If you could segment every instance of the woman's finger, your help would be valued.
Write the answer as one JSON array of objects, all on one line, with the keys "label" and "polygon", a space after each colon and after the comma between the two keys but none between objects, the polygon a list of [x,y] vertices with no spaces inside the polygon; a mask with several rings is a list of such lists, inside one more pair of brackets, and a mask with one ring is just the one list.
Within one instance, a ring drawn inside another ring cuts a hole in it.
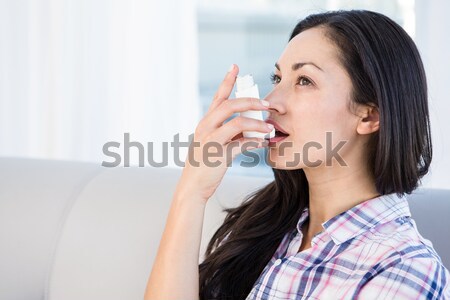
[{"label": "woman's finger", "polygon": [[239,134],[232,138],[231,141],[233,141],[243,138],[243,133],[239,133]]},{"label": "woman's finger", "polygon": [[263,139],[259,138],[242,138],[231,142],[225,146],[226,156],[226,160],[227,166],[231,166],[230,165],[236,156],[246,151],[257,148],[261,148],[267,146],[268,142]]},{"label": "woman's finger", "polygon": [[239,73],[239,69],[237,65],[233,64],[232,63],[229,70],[225,76],[216,93],[213,98],[213,100],[208,110],[208,112],[213,110],[229,97],[231,93],[236,80],[237,74]]},{"label": "woman's finger", "polygon": [[260,132],[264,134],[269,134],[273,128],[272,124],[268,124],[263,121],[245,117],[238,116],[223,125],[210,134],[208,140],[216,142],[220,144],[224,145],[229,142],[236,138],[236,136],[244,131],[255,131]]},{"label": "woman's finger", "polygon": [[255,98],[238,98],[236,99],[230,99],[221,103],[216,109],[208,113],[204,118],[203,122],[204,126],[208,126],[204,130],[211,131],[219,127],[229,118],[235,113],[244,112],[250,110],[257,110],[264,111],[269,109],[269,102]]}]

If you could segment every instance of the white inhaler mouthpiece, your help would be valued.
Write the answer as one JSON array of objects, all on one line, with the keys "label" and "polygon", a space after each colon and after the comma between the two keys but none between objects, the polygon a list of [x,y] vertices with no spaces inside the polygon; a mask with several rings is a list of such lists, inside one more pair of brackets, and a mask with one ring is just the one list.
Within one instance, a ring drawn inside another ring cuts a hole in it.
[{"label": "white inhaler mouthpiece", "polygon": [[[236,98],[250,97],[253,98],[260,98],[259,93],[258,86],[254,82],[253,76],[250,74],[240,77],[238,75],[236,82]],[[267,139],[275,137],[275,128],[270,133],[266,133],[251,131],[244,131],[242,135],[246,138],[265,138]],[[264,121],[263,119],[263,115],[262,111],[256,110],[249,110],[241,113],[240,112],[240,116],[251,118]]]}]

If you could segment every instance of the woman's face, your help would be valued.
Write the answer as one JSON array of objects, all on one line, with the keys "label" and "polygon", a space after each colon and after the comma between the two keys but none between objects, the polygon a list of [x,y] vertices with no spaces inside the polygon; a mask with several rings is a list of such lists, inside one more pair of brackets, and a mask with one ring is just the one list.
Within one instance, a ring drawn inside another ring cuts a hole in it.
[{"label": "woman's face", "polygon": [[340,62],[338,50],[334,44],[324,34],[326,29],[320,28],[313,28],[302,32],[290,41],[276,64],[274,72],[274,87],[265,99],[271,103],[271,109],[268,118],[279,124],[289,135],[283,140],[269,145],[269,164],[275,169],[295,169],[328,166],[332,164],[348,165],[347,160],[353,155],[356,150],[352,149],[358,138],[356,128],[360,118],[350,110],[352,84],[349,76]]}]

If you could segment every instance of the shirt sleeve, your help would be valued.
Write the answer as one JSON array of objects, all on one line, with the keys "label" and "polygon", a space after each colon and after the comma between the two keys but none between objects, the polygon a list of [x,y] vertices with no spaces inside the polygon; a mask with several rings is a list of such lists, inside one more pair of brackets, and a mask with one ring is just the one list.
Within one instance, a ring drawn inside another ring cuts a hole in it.
[{"label": "shirt sleeve", "polygon": [[393,266],[388,268],[372,278],[361,288],[358,295],[358,299],[394,299],[398,300],[403,299],[440,299],[450,300],[450,275],[447,269],[439,262],[429,257],[415,257],[403,260],[399,263]]}]

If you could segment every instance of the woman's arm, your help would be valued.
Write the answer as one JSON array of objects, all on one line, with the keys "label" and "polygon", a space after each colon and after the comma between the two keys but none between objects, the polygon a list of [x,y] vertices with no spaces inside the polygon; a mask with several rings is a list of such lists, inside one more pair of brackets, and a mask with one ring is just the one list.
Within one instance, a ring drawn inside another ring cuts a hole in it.
[{"label": "woman's arm", "polygon": [[199,249],[200,245],[204,213],[206,202],[202,197],[182,188],[180,184],[174,195],[163,235],[148,283],[145,295],[145,300],[163,300],[180,299],[193,300],[199,298],[199,275],[198,271]]},{"label": "woman's arm", "polygon": [[[242,132],[247,131],[271,132],[273,128],[263,121],[242,117],[237,117],[232,120],[224,122],[235,113],[251,110],[268,110],[268,106],[257,99],[251,98],[243,98],[227,101],[233,88],[238,71],[237,66],[233,65],[228,72],[218,90],[208,111],[197,127],[191,143],[183,172],[174,194],[165,228],[145,293],[145,300],[193,300],[199,298],[199,275],[198,270],[199,254],[204,212],[207,201],[213,194],[220,183],[229,165],[235,157],[245,149],[259,148],[268,144],[262,139],[256,138],[244,138]],[[209,150],[213,145],[214,162],[210,161]]]}]

